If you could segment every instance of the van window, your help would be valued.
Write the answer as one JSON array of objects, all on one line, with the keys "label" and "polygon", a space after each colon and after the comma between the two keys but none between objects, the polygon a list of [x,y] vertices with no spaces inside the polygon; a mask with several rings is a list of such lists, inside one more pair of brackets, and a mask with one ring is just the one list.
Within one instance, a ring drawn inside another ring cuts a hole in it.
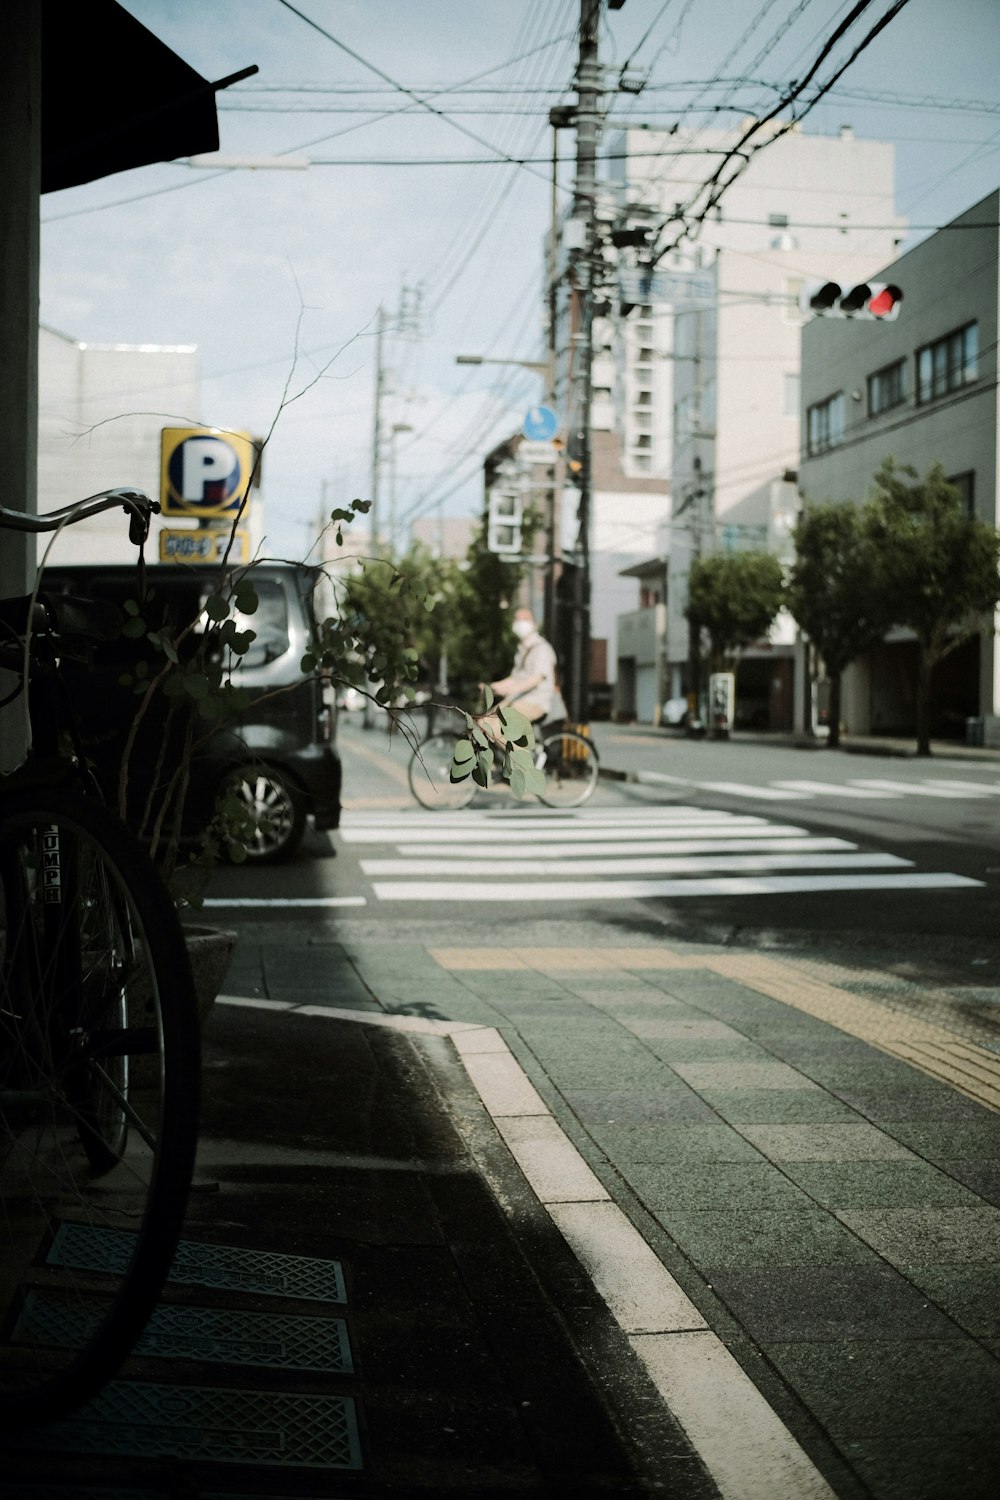
[{"label": "van window", "polygon": [[253,630],[255,638],[242,658],[243,665],[250,668],[262,666],[284,655],[289,647],[289,627],[287,598],[284,588],[275,580],[260,579],[252,581],[258,600],[258,608],[252,615],[244,615],[238,611],[234,612],[235,623],[240,631]]}]

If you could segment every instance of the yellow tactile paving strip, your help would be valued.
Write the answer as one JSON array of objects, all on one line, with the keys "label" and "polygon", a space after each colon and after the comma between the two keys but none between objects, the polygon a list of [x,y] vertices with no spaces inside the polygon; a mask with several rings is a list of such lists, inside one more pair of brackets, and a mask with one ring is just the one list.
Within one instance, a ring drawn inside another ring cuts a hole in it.
[{"label": "yellow tactile paving strip", "polygon": [[432,957],[446,970],[535,970],[543,973],[621,970],[707,969],[795,1008],[908,1063],[1000,1113],[1000,1055],[962,1039],[945,1028],[809,976],[792,961],[751,954],[680,954],[668,948],[514,948],[437,948],[429,950]]}]

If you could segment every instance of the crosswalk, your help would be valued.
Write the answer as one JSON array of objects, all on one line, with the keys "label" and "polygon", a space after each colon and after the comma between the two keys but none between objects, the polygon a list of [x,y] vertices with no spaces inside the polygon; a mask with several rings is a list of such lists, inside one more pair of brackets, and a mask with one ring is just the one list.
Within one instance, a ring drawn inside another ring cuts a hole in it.
[{"label": "crosswalk", "polygon": [[505,902],[552,902],[766,895],[837,891],[942,890],[979,888],[983,883],[954,873],[918,871],[908,859],[757,815],[675,806],[660,808],[585,808],[569,812],[524,811],[413,813],[345,812],[339,835],[343,843],[358,846],[360,869],[380,901]]},{"label": "crosswalk", "polygon": [[993,802],[1000,807],[1000,781],[974,781],[940,778],[927,778],[910,780],[887,778],[859,778],[838,782],[809,779],[777,779],[762,783],[745,783],[737,781],[698,781],[653,771],[636,772],[636,780],[653,785],[669,785],[769,802],[814,800],[820,797],[861,801],[897,801],[907,798]]}]

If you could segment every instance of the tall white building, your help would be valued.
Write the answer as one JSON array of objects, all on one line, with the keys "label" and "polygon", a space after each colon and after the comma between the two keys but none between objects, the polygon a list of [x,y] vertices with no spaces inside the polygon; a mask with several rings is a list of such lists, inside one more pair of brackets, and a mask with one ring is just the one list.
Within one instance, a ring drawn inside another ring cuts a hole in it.
[{"label": "tall white building", "polygon": [[[692,235],[659,259],[651,281],[625,299],[646,298],[611,327],[616,370],[615,399],[624,474],[663,476],[670,491],[663,522],[646,555],[668,555],[667,638],[645,664],[646,675],[666,662],[666,679],[638,695],[646,704],[688,690],[688,635],[684,611],[691,557],[712,551],[764,547],[782,553],[794,515],[799,444],[800,287],[807,280],[861,281],[894,257],[906,227],[894,210],[892,144],[858,139],[848,126],[833,137],[805,134],[797,128],[777,137],[782,122],[771,122],[751,139],[765,142]],[[670,132],[633,127],[609,140],[608,174],[616,196],[619,227],[665,226],[657,245],[670,244],[670,215],[705,202],[699,192],[745,133],[747,122],[730,130]],[[791,630],[787,629],[744,663],[745,693],[758,720],[791,724]],[[626,295],[636,278],[628,273],[642,252],[621,250],[619,276]],[[642,683],[643,669],[633,660],[622,674]],[[733,157],[726,174],[743,159]]]}]

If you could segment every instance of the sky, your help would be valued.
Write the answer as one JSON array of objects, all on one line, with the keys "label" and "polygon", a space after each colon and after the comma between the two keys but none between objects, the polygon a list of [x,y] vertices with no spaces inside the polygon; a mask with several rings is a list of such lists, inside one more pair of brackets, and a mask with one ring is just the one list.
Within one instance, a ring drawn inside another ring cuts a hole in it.
[{"label": "sky", "polygon": [[[217,95],[221,157],[237,165],[156,164],[42,198],[41,322],[73,340],[95,344],[197,345],[203,378],[201,411],[175,411],[164,394],[163,425],[204,424],[270,434],[262,471],[269,551],[301,557],[309,548],[320,512],[371,493],[376,348],[382,308],[383,428],[382,506],[393,501],[400,532],[418,517],[471,515],[482,509],[482,459],[543,395],[538,375],[515,364],[457,365],[459,355],[528,362],[544,357],[543,240],[552,216],[550,107],[572,102],[579,0],[211,0],[123,0],[124,7],[210,81],[256,63],[257,75]],[[1000,185],[1000,5],[996,0],[908,0],[802,120],[803,131],[832,135],[849,123],[858,137],[895,142],[896,209],[911,224],[903,252]],[[808,70],[855,0],[627,0],[603,17],[600,40],[608,124],[715,126],[768,110]],[[827,56],[814,81],[827,80],[899,0],[874,0]],[[560,210],[571,201],[574,135],[562,131],[557,196]],[[281,157],[303,166],[257,165]]]}]

